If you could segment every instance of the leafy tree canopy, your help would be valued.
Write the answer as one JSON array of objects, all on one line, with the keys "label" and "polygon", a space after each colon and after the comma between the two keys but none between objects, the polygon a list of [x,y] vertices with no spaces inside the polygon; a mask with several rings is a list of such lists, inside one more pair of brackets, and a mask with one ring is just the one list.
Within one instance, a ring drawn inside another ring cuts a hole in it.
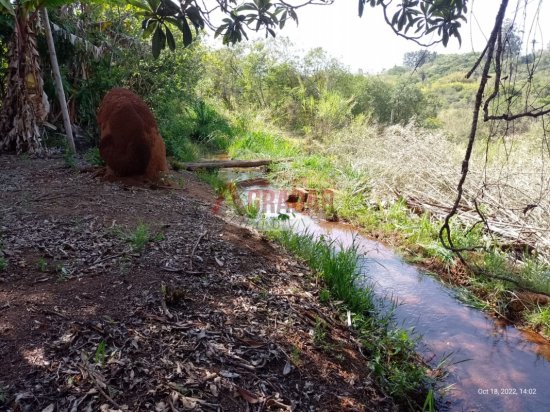
[{"label": "leafy tree canopy", "polygon": [[[142,25],[145,37],[151,37],[153,54],[156,58],[167,45],[170,50],[175,50],[176,44],[173,32],[174,27],[183,34],[183,44],[188,47],[193,41],[193,28],[196,34],[207,27],[214,31],[216,37],[222,36],[224,44],[234,44],[248,38],[248,31],[265,31],[266,36],[276,36],[276,29],[282,29],[289,19],[298,23],[297,10],[308,5],[330,5],[335,0],[254,0],[240,4],[235,0],[212,0],[205,2],[194,0],[179,0],[179,4],[172,0],[126,0],[139,10],[138,14],[143,18]],[[358,13],[361,17],[365,11],[365,6],[379,7],[383,9],[385,20],[397,34],[425,46],[441,42],[446,46],[452,36],[461,42],[459,30],[467,12],[467,0],[404,0],[399,4],[395,4],[390,0],[358,0]],[[221,22],[215,22],[215,16],[223,16]],[[426,37],[434,38],[435,34],[435,40],[425,41]]]},{"label": "leafy tree canopy", "polygon": [[502,32],[502,36],[504,45],[504,51],[509,54],[513,56],[517,56],[521,54],[522,45],[523,41],[520,33],[515,25],[513,21],[508,19],[503,23]]},{"label": "leafy tree canopy", "polygon": [[437,56],[437,52],[430,52],[427,50],[417,50],[419,51],[407,52],[405,53],[403,59],[403,65],[408,68],[416,69],[426,64],[434,61]]}]

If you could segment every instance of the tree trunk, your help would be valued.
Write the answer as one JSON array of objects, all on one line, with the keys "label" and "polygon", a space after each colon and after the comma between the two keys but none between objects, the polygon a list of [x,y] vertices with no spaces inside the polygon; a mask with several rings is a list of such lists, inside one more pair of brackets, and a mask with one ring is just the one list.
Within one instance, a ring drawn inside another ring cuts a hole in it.
[{"label": "tree trunk", "polygon": [[0,114],[0,150],[15,151],[19,153],[26,152],[41,155],[44,151],[44,146],[42,140],[41,126],[47,115],[46,105],[44,101],[43,82],[40,72],[39,55],[36,46],[36,36],[32,26],[32,21],[26,11],[19,7],[16,12],[14,32],[10,41],[8,56],[9,63],[7,81],[7,91]]},{"label": "tree trunk", "polygon": [[73,137],[72,128],[69,115],[59,67],[56,54],[55,47],[50,24],[47,10],[45,7],[41,9],[41,15],[46,35],[50,60],[55,81],[56,91],[62,114],[67,141],[68,148],[73,154],[76,153],[75,143]]},{"label": "tree trunk", "polygon": [[195,162],[181,163],[180,166],[186,170],[193,171],[203,169],[232,168],[249,168],[262,166],[269,165],[274,163],[278,163],[291,161],[291,159],[285,159],[271,160],[268,159],[264,160],[211,160]]}]

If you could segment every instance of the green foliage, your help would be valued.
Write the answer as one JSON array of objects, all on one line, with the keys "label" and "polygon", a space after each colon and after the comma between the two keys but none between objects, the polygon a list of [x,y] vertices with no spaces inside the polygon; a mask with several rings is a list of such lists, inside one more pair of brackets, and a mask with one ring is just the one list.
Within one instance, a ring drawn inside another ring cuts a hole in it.
[{"label": "green foliage", "polygon": [[221,178],[217,169],[209,169],[205,170],[201,170],[196,173],[197,177],[211,186],[218,195],[223,195],[227,191],[228,187],[227,183]]},{"label": "green foliage", "polygon": [[296,183],[307,188],[321,189],[326,189],[331,188],[338,172],[334,167],[334,164],[331,159],[325,156],[315,154],[307,156],[295,156],[293,163],[283,164],[279,165],[277,171],[279,179],[285,180],[288,182]]},{"label": "green foliage", "polygon": [[289,140],[277,135],[268,132],[256,131],[249,131],[243,133],[235,138],[228,149],[228,153],[231,157],[238,158],[257,158],[259,155],[268,158],[288,158],[292,157],[298,153],[298,149],[296,145]]},{"label": "green foliage", "polygon": [[355,247],[336,251],[332,248],[337,246],[322,239],[316,239],[310,234],[298,235],[288,230],[272,229],[267,234],[280,243],[292,252],[302,258],[315,270],[319,273],[327,285],[332,297],[337,300],[343,300],[348,304],[350,309],[357,313],[366,313],[374,309],[372,291],[365,289],[359,289],[354,286],[357,278],[357,251]]},{"label": "green foliage", "polygon": [[328,340],[328,329],[326,323],[321,320],[320,318],[316,318],[316,319],[313,331],[313,344],[317,347],[327,351],[331,349],[331,346]]},{"label": "green foliage", "polygon": [[313,120],[312,131],[315,136],[324,137],[329,135],[334,130],[342,128],[351,122],[352,110],[354,105],[353,98],[346,99],[339,94],[335,92],[324,91],[316,102],[316,106],[312,110],[314,114]]},{"label": "green foliage", "polygon": [[[346,128],[357,118],[367,118],[380,124],[408,123],[414,117],[421,125],[429,118],[432,126],[437,124],[436,119],[439,102],[435,94],[429,94],[406,73],[402,77],[374,76],[365,76],[361,74],[353,74],[320,48],[311,50],[303,58],[292,55],[293,45],[285,39],[267,42],[256,42],[248,46],[212,51],[204,58],[205,76],[201,81],[199,87],[203,95],[222,103],[232,112],[260,111],[274,124],[287,131],[328,140],[335,131]],[[246,124],[245,130],[256,130]]]},{"label": "green foliage", "polygon": [[257,218],[259,214],[261,209],[259,201],[255,202],[253,202],[246,204],[244,208],[244,212],[245,216],[251,219],[255,219]]},{"label": "green foliage", "polygon": [[72,151],[67,148],[65,148],[63,157],[64,161],[65,167],[70,168],[75,168],[76,166],[76,160],[75,155]]},{"label": "green foliage", "polygon": [[422,412],[433,412],[436,410],[435,407],[435,398],[433,389],[430,389],[427,395],[424,403],[422,407]]},{"label": "green foliage", "polygon": [[[211,21],[209,12],[204,12],[193,2],[182,2],[179,7],[170,0],[126,0],[139,11],[135,14],[142,17],[143,37],[151,37],[152,54],[156,59],[167,46],[173,52],[177,46],[172,30],[178,30],[182,33],[184,46],[189,46],[193,40],[191,25],[195,28],[196,34],[206,26],[215,29],[214,37],[222,36],[224,44],[234,44],[248,38],[247,29],[256,31],[265,30],[265,37],[276,35],[275,30],[283,28],[289,19],[298,22],[297,9],[309,4],[332,4],[329,0],[316,1],[309,0],[299,5],[293,5],[284,1],[254,0],[247,3],[234,3],[217,0],[217,6],[224,17],[220,23]],[[390,3],[374,0],[358,0],[359,15],[362,16],[365,4],[380,6],[383,10],[388,24],[405,38],[411,27],[415,29],[414,38],[418,40],[429,35],[432,42],[435,33],[439,39],[434,42],[442,42],[445,47],[452,36],[460,42],[461,38],[459,31],[461,20],[465,20],[466,2],[460,1],[452,1],[434,2],[426,0],[404,3],[398,7],[393,7]]]},{"label": "green foliage", "polygon": [[233,135],[233,131],[227,119],[222,116],[209,104],[201,100],[191,102],[191,107],[187,109],[192,126],[190,134],[191,140],[195,141],[205,146],[218,150],[222,150],[226,149]]},{"label": "green foliage", "polygon": [[410,52],[405,52],[403,59],[403,65],[410,69],[417,69],[426,64],[434,61],[437,55],[435,51],[431,52],[426,49],[425,50],[421,50]]},{"label": "green foliage", "polygon": [[[435,42],[440,42],[446,47],[451,37],[455,37],[461,44],[461,37],[460,32],[461,22],[466,20],[467,6],[467,1],[463,1],[447,0],[434,2],[430,0],[425,0],[405,2],[394,8],[391,8],[391,2],[387,3],[379,0],[359,0],[359,17],[363,14],[365,5],[370,4],[372,7],[379,6],[383,8],[386,20],[393,30],[406,37],[410,29],[415,29],[413,34],[408,35],[417,40],[424,40],[424,36],[436,34],[442,38]],[[430,38],[425,40],[433,45],[433,40]]]},{"label": "green foliage", "polygon": [[330,295],[330,291],[327,289],[322,289],[319,294],[319,299],[322,303],[326,303],[330,301],[331,296]]},{"label": "green foliage", "polygon": [[143,223],[139,223],[134,230],[129,232],[121,228],[116,228],[112,231],[119,237],[128,243],[131,247],[134,253],[141,253],[147,244],[152,241],[162,240],[161,239],[158,234],[154,236],[151,234],[150,229],[148,225]]},{"label": "green foliage", "polygon": [[292,346],[292,349],[290,353],[290,359],[292,363],[296,366],[300,366],[302,362],[301,359],[301,352],[299,348],[295,346]]},{"label": "green foliage", "polygon": [[523,257],[521,266],[518,272],[518,277],[524,281],[528,285],[532,288],[546,294],[550,294],[550,265],[543,262],[535,256],[532,256],[526,253]]},{"label": "green foliage", "polygon": [[530,326],[536,330],[538,330],[544,335],[548,338],[550,338],[550,306],[546,306],[544,307],[537,307],[527,315],[527,321]]},{"label": "green foliage", "polygon": [[48,265],[46,260],[42,257],[38,260],[37,265],[37,267],[40,272],[46,272]]},{"label": "green foliage", "polygon": [[99,148],[95,147],[90,149],[85,153],[84,157],[86,161],[92,165],[97,166],[104,166],[105,162],[101,156],[99,150]]},{"label": "green foliage", "polygon": [[184,9],[180,8],[174,3],[168,0],[126,0],[133,6],[140,10],[138,14],[143,18],[142,24],[143,33],[143,37],[151,37],[151,44],[153,57],[158,59],[161,51],[167,47],[173,52],[176,48],[176,42],[172,30],[176,29],[182,33],[184,46],[189,46],[193,40],[193,36],[189,25],[193,25],[197,31],[204,28],[205,23],[199,9],[194,4],[186,4]]},{"label": "green foliage", "polygon": [[131,245],[134,252],[141,253],[146,245],[146,244],[150,242],[152,238],[150,232],[148,225],[140,223],[133,232],[128,235],[126,239]]},{"label": "green foliage", "polygon": [[94,357],[95,363],[102,366],[105,364],[106,356],[106,342],[103,340],[101,340],[96,349]]},{"label": "green foliage", "polygon": [[184,104],[175,100],[167,100],[165,101],[159,100],[156,109],[156,115],[160,133],[165,142],[167,155],[172,156],[179,161],[192,161],[200,157],[204,151],[200,146],[191,141],[190,136],[193,128],[192,123],[187,115],[186,108]]},{"label": "green foliage", "polygon": [[0,256],[0,271],[4,271],[7,267],[8,265],[8,261],[2,256]]}]

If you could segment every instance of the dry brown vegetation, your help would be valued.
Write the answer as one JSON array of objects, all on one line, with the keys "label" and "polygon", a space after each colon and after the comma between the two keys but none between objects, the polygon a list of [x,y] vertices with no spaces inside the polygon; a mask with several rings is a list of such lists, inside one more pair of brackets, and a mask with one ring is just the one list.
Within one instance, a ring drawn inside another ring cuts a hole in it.
[{"label": "dry brown vegetation", "polygon": [[[536,136],[522,135],[512,135],[504,139],[480,140],[477,144],[466,183],[463,201],[460,205],[458,219],[467,225],[482,224],[502,243],[524,245],[537,250],[547,262],[550,257],[550,166],[542,130],[533,130]],[[327,150],[342,162],[365,173],[369,178],[367,187],[362,188],[371,191],[374,200],[387,200],[402,196],[411,208],[442,218],[447,214],[456,196],[456,185],[459,179],[464,146],[452,140],[442,133],[417,128],[412,123],[407,126],[391,126],[378,133],[376,129],[361,126],[339,134]],[[480,217],[478,212],[482,212],[485,222]]]}]

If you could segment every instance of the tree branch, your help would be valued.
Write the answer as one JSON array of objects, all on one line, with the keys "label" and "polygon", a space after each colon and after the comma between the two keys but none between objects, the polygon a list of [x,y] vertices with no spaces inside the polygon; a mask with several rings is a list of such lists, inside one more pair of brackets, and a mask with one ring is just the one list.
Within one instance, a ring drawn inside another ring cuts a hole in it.
[{"label": "tree branch", "polygon": [[[508,0],[502,0],[499,9],[492,32],[487,44],[486,59],[476,97],[467,149],[462,165],[461,176],[460,180],[457,186],[457,195],[453,207],[446,217],[439,233],[439,237],[444,247],[450,250],[456,250],[451,235],[450,222],[452,217],[456,215],[458,208],[463,196],[464,185],[469,169],[469,163],[472,153],[477,131],[479,116],[482,104],[484,91],[489,78],[489,72],[491,67],[493,54],[498,37],[502,27],[507,6],[508,6]],[[465,260],[461,254],[457,253],[461,261],[466,264]]]},{"label": "tree branch", "polygon": [[510,121],[525,117],[530,117],[535,118],[550,114],[550,109],[545,109],[544,111],[542,107],[530,111],[514,114],[490,115],[486,115],[484,118],[485,121],[492,120],[501,120]]}]

